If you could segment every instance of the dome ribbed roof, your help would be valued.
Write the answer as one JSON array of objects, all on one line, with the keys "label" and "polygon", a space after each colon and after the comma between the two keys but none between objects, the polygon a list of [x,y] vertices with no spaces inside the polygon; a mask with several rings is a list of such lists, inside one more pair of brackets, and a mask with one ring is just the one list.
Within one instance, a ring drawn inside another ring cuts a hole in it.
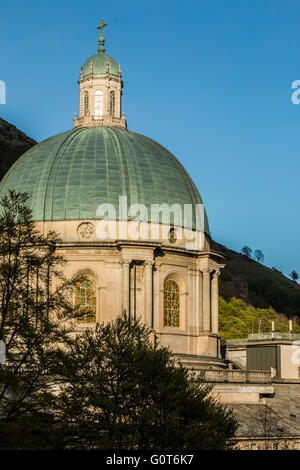
[{"label": "dome ribbed roof", "polygon": [[110,74],[118,76],[119,72],[119,68],[117,62],[111,57],[102,52],[99,53],[89,58],[85,63],[83,67],[83,77],[84,77],[90,74],[90,64],[93,64],[93,73],[101,73],[105,74],[106,72],[106,62],[108,62],[109,66],[109,72]]},{"label": "dome ribbed roof", "polygon": [[[150,204],[193,204],[193,220],[189,228],[195,228],[195,204],[202,204],[202,200],[194,184],[181,164],[169,151],[156,142],[142,135],[113,127],[89,127],[87,128],[77,128],[50,138],[36,145],[19,158],[4,178],[0,185],[0,198],[10,189],[29,193],[34,221],[53,220],[97,219],[96,212],[98,205],[105,203],[113,204],[117,210],[119,206],[119,196],[127,196],[128,206],[140,203],[146,206],[150,217]],[[209,232],[208,222],[205,214],[204,232]]]}]

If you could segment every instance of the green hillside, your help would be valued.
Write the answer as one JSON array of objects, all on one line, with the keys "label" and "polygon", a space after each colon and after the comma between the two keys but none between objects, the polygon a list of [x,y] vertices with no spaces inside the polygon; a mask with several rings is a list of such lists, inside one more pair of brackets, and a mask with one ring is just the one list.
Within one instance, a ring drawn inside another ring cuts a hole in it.
[{"label": "green hillside", "polygon": [[[275,331],[285,333],[289,332],[289,323],[287,317],[277,314],[273,308],[256,308],[251,305],[247,305],[243,300],[232,297],[229,302],[220,297],[219,302],[219,333],[222,339],[222,343],[224,343],[226,339],[247,338],[248,334],[255,333],[270,333],[272,328],[272,321],[274,321]],[[300,326],[293,322],[293,333],[300,333]]]},{"label": "green hillside", "polygon": [[259,263],[254,260],[236,252],[228,249],[222,245],[212,242],[212,249],[224,254],[226,266],[222,271],[220,278],[220,296],[228,302],[233,297],[239,298],[246,303],[255,307],[265,309],[272,308],[277,312],[285,315],[290,318],[294,318],[295,322],[299,321],[300,313],[300,286],[295,282],[289,279],[280,272],[274,268],[271,269]]}]

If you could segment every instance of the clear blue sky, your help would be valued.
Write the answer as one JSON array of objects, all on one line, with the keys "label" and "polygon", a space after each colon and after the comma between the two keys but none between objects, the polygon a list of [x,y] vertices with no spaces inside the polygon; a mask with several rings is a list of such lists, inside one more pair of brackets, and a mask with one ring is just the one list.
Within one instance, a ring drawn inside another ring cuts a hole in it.
[{"label": "clear blue sky", "polygon": [[294,269],[300,272],[299,229],[300,107],[291,103],[291,83],[300,78],[300,4],[295,0],[153,0],[102,1],[56,0],[48,2],[34,0],[1,2],[0,13],[0,79],[7,83],[7,105],[0,105],[0,115],[38,141],[71,128],[73,115],[78,109],[77,81],[81,64],[97,50],[97,24],[102,16],[109,24],[105,31],[107,53],[115,58],[122,67],[124,82],[124,108],[130,129],[147,135],[165,146],[179,158],[193,178],[206,204],[213,238],[229,247],[238,250],[245,244],[264,251],[266,265],[276,267],[286,273]]}]

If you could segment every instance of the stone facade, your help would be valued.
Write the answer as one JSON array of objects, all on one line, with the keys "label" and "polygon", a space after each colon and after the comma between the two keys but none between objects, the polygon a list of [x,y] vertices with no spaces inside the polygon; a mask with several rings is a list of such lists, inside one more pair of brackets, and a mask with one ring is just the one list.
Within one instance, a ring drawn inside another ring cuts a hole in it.
[{"label": "stone facade", "polygon": [[[218,278],[223,259],[218,253],[211,252],[209,248],[209,238],[200,232],[199,250],[189,250],[185,248],[184,240],[178,239],[174,243],[173,239],[149,240],[139,237],[135,240],[97,240],[97,221],[55,221],[37,223],[38,227],[44,233],[52,229],[63,235],[63,241],[57,251],[67,259],[66,275],[71,277],[82,272],[96,283],[96,322],[106,322],[112,320],[125,310],[151,327],[158,342],[165,346],[169,346],[175,355],[187,364],[191,362],[197,367],[212,365],[216,367],[226,367],[220,356],[220,339],[218,335]],[[164,305],[165,285],[168,280],[174,280],[179,289],[179,326],[166,326],[164,318]],[[76,328],[81,329],[92,325],[81,323]]]}]

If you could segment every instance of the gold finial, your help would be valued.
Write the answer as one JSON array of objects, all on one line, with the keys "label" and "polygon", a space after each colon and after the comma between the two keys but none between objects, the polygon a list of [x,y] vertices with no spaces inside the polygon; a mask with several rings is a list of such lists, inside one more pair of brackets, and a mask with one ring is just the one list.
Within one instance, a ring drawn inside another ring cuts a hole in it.
[{"label": "gold finial", "polygon": [[96,29],[100,29],[99,44],[98,52],[100,53],[103,52],[104,54],[105,50],[104,45],[105,40],[103,34],[103,30],[106,25],[107,27],[107,23],[104,23],[103,18],[101,18],[100,25],[96,27],[98,28]]}]

